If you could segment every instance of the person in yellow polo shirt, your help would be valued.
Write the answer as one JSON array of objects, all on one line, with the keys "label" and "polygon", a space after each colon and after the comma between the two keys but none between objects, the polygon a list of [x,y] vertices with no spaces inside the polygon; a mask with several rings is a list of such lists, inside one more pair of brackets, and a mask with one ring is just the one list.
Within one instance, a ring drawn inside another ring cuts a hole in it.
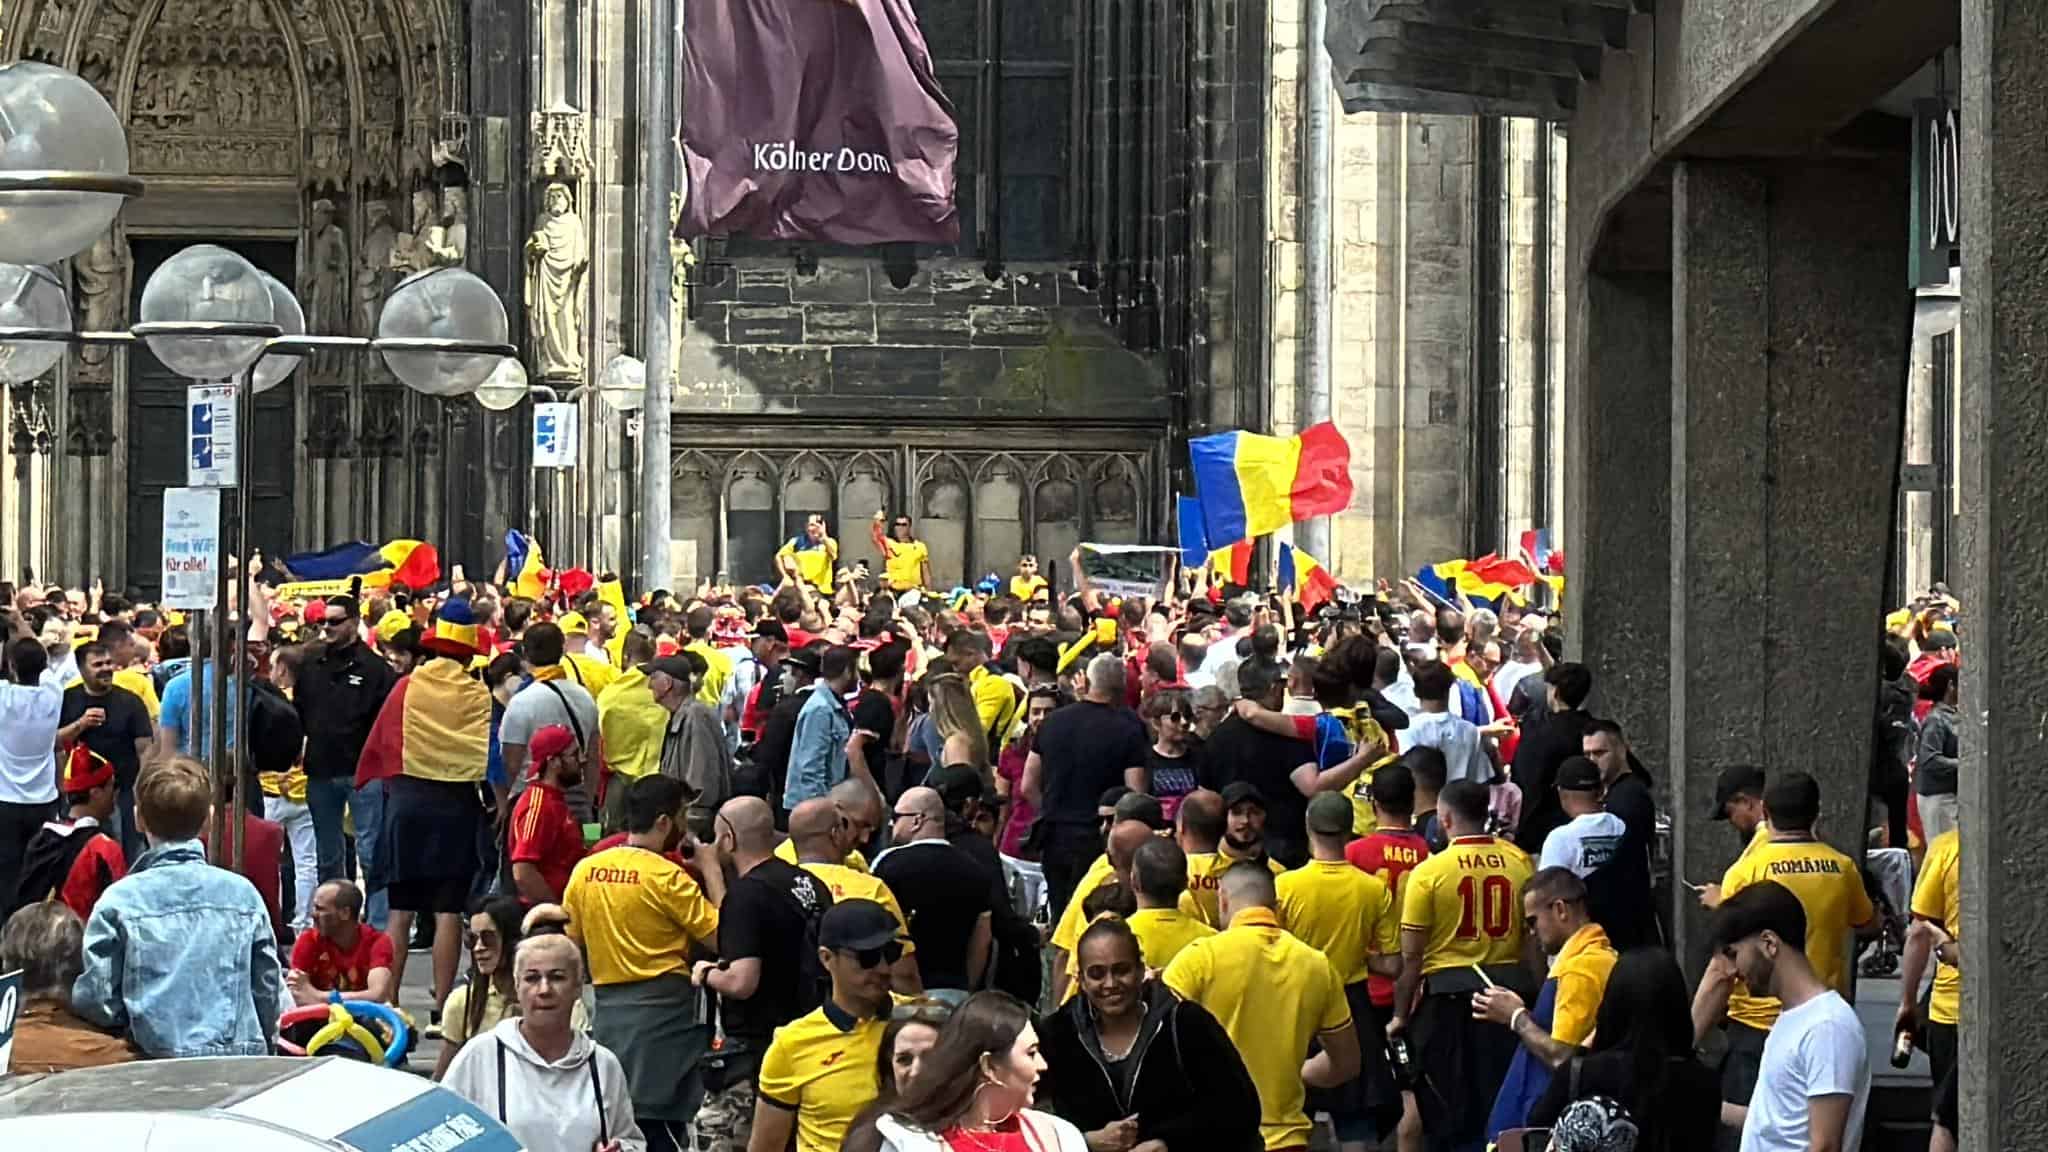
[{"label": "person in yellow polo shirt", "polygon": [[601,808],[603,831],[610,835],[624,828],[625,800],[630,782],[659,771],[670,714],[654,697],[646,665],[656,657],[653,635],[637,628],[626,635],[623,653],[627,663],[616,679],[596,696],[602,745],[610,774]]},{"label": "person in yellow polo shirt", "polygon": [[884,561],[883,588],[898,594],[931,587],[929,567],[929,549],[925,543],[915,538],[911,519],[906,515],[897,516],[893,525],[893,536],[884,534],[882,526],[887,518],[884,510],[878,509],[874,515],[872,534],[874,544]]},{"label": "person in yellow polo shirt", "polygon": [[1470,998],[1490,981],[1527,997],[1534,992],[1522,963],[1524,931],[1520,892],[1533,871],[1527,856],[1511,842],[1486,834],[1490,790],[1476,781],[1462,780],[1448,783],[1438,796],[1437,811],[1449,841],[1444,851],[1431,855],[1407,875],[1401,918],[1402,963],[1387,1034],[1406,1034],[1414,1068],[1438,1089],[1416,1093],[1423,1129],[1433,1140],[1460,1147],[1480,1141],[1496,1089],[1504,1078],[1518,1046],[1511,1035],[1471,1016]]},{"label": "person in yellow polo shirt", "polygon": [[108,648],[115,660],[116,668],[113,674],[113,684],[134,693],[143,703],[154,726],[160,714],[160,699],[147,666],[147,646],[138,640],[131,625],[118,620],[101,624],[97,639]]},{"label": "person in yellow polo shirt", "polygon": [[897,920],[877,903],[859,898],[836,901],[820,918],[817,933],[819,959],[831,979],[832,993],[821,1007],[779,1028],[761,1060],[748,1152],[782,1152],[793,1145],[796,1152],[837,1152],[853,1120],[877,1097],[876,1061],[892,1009],[898,1000],[890,992],[890,969],[902,959]]},{"label": "person in yellow polo shirt", "polygon": [[583,687],[595,698],[614,682],[619,671],[602,659],[589,655],[584,651],[589,632],[588,620],[579,613],[571,612],[562,616],[557,623],[564,638],[564,655],[559,664],[566,679]]},{"label": "person in yellow polo shirt", "polygon": [[[1198,789],[1183,798],[1175,817],[1176,841],[1185,853],[1189,890],[1198,916],[1212,927],[1220,925],[1217,892],[1221,874],[1233,865],[1249,858],[1232,855],[1224,838],[1227,825],[1227,813],[1219,793],[1205,789]],[[1258,858],[1276,876],[1285,870],[1277,862],[1263,855]]]},{"label": "person in yellow polo shirt", "polygon": [[[834,861],[852,871],[865,874],[870,871],[867,859],[858,845],[871,842],[884,820],[881,795],[864,781],[851,777],[830,788],[823,799],[830,802],[834,822],[829,832],[838,855],[821,858]],[[792,865],[799,863],[796,839],[793,832],[790,838],[782,840],[775,850],[775,856]]]},{"label": "person in yellow polo shirt", "polygon": [[[1142,845],[1157,838],[1153,822],[1164,823],[1155,798],[1133,793],[1118,802],[1118,821],[1111,826],[1105,854],[1089,865],[1061,917],[1049,942],[1054,946],[1053,970],[1055,1000],[1063,1003],[1077,991],[1073,968],[1074,949],[1089,920],[1083,905],[1091,893],[1113,881],[1122,884],[1126,890],[1134,890],[1131,874],[1133,856]],[[1191,920],[1198,919],[1191,899],[1175,905]]]},{"label": "person in yellow polo shirt", "polygon": [[887,909],[898,924],[902,955],[891,964],[894,989],[907,995],[922,991],[907,922],[899,903],[887,884],[864,869],[857,870],[843,863],[845,854],[844,821],[833,799],[827,796],[801,802],[791,813],[789,821],[790,844],[794,845],[797,864],[825,883],[835,901],[854,899],[871,901]]},{"label": "person in yellow polo shirt", "polygon": [[[1959,829],[1951,828],[1933,839],[1927,848],[1911,900],[1913,923],[1908,933],[1900,977],[1902,998],[1892,1035],[1917,1029],[1928,1056],[1935,1092],[1935,1132],[1929,1152],[1955,1152],[1957,1121],[1957,1031],[1960,1015],[1960,856]],[[1938,964],[1924,1024],[1918,1020],[1917,992],[1930,955]]]},{"label": "person in yellow polo shirt", "polygon": [[690,978],[692,948],[715,949],[724,879],[716,844],[696,844],[693,859],[703,875],[703,887],[668,854],[684,843],[685,789],[679,781],[654,773],[627,786],[625,843],[584,857],[572,872],[561,902],[570,915],[569,933],[583,944],[596,1000],[595,1039],[619,1057],[632,1087],[634,1111],[643,1129],[661,1125],[681,1139],[670,1147],[687,1147],[686,1126],[702,1093],[698,1064],[707,1055],[708,1037],[698,1018],[698,996]]},{"label": "person in yellow polo shirt", "polygon": [[1486,1135],[1489,1142],[1501,1131],[1529,1126],[1529,1113],[1549,1083],[1549,1070],[1560,1067],[1593,1036],[1595,1021],[1618,956],[1602,926],[1588,918],[1586,883],[1567,867],[1552,867],[1536,872],[1523,888],[1522,910],[1545,954],[1552,958],[1549,974],[1532,1009],[1514,991],[1504,988],[1483,990],[1472,997],[1473,1014],[1507,1028],[1522,1045],[1496,1098]]},{"label": "person in yellow polo shirt", "polygon": [[[1855,861],[1814,836],[1821,805],[1820,787],[1811,775],[1794,771],[1772,780],[1764,791],[1764,812],[1770,828],[1769,841],[1750,849],[1728,869],[1719,886],[1723,902],[1746,888],[1770,880],[1790,890],[1804,907],[1807,922],[1805,954],[1816,976],[1846,999],[1850,993],[1849,936],[1875,930],[1877,917]],[[1728,964],[1711,961],[1696,994],[1693,1011],[1696,1030],[1702,1034],[1725,1015],[1728,1055],[1722,1066],[1722,1100],[1733,1109],[1746,1109],[1753,1095],[1767,1037],[1781,1010],[1777,998],[1752,994]],[[1733,1121],[1734,1114],[1724,1110],[1724,1121]]]},{"label": "person in yellow polo shirt", "polygon": [[1129,881],[1138,908],[1126,921],[1139,942],[1145,968],[1163,972],[1187,945],[1214,935],[1216,930],[1201,920],[1199,915],[1184,906],[1192,901],[1187,888],[1187,865],[1185,853],[1170,839],[1154,836],[1138,847],[1132,858]]},{"label": "person in yellow polo shirt", "polygon": [[[1398,918],[1389,887],[1376,876],[1356,868],[1344,857],[1353,829],[1353,806],[1344,793],[1324,792],[1310,800],[1304,819],[1311,857],[1302,867],[1281,873],[1276,880],[1279,912],[1286,931],[1324,954],[1338,970],[1354,1021],[1361,1027],[1373,1018],[1368,976],[1397,976],[1400,968]],[[1392,1125],[1384,1111],[1376,1123],[1374,1111],[1391,1108],[1398,1115],[1400,1096],[1385,1065],[1384,1048],[1376,1036],[1362,1046],[1365,1075],[1333,1093],[1311,1095],[1311,1111],[1329,1111],[1343,1152],[1362,1152]]]},{"label": "person in yellow polo shirt", "polygon": [[[1237,1048],[1258,1091],[1261,1104],[1261,1134],[1266,1152],[1307,1148],[1314,1129],[1304,1110],[1306,1088],[1335,1088],[1360,1072],[1360,1046],[1339,974],[1326,957],[1282,929],[1275,908],[1277,898],[1272,873],[1256,865],[1239,865],[1224,873],[1219,884],[1219,912],[1228,918],[1226,930],[1185,947],[1165,971],[1162,981],[1177,995],[1200,1004],[1221,1023]],[[1309,1057],[1310,1042],[1320,1042],[1323,1050]]]},{"label": "person in yellow polo shirt", "polygon": [[828,597],[834,592],[834,578],[839,552],[838,542],[829,536],[824,515],[812,514],[807,520],[803,533],[786,542],[776,553],[777,568],[789,578],[803,583]]}]

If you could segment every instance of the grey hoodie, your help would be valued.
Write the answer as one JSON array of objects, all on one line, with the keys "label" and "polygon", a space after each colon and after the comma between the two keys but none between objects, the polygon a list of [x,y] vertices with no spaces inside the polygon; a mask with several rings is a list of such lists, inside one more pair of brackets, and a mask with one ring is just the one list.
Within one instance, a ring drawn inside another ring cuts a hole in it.
[{"label": "grey hoodie", "polygon": [[[525,1039],[516,1016],[464,1044],[451,1063],[442,1086],[463,1096],[486,1113],[500,1120],[529,1152],[590,1152],[604,1140],[618,1140],[624,1152],[645,1152],[646,1141],[634,1117],[629,1086],[618,1058],[581,1031],[573,1031],[569,1049],[559,1061],[544,1061]],[[505,1099],[500,1099],[501,1063]]]}]

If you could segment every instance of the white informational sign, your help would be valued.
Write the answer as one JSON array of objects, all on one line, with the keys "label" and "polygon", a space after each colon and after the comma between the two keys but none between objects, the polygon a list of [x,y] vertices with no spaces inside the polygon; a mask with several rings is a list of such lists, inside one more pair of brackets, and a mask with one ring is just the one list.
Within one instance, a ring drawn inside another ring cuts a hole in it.
[{"label": "white informational sign", "polygon": [[235,487],[237,480],[238,432],[235,420],[235,386],[231,384],[190,385],[187,390],[188,430],[188,486],[196,488]]},{"label": "white informational sign", "polygon": [[5,1075],[11,1070],[11,1059],[14,1036],[21,1009],[23,973],[19,970],[0,975],[0,1075]]},{"label": "white informational sign", "polygon": [[533,467],[538,468],[573,468],[577,460],[579,433],[577,404],[569,403],[539,403],[534,406],[533,445]]},{"label": "white informational sign", "polygon": [[166,488],[163,506],[163,536],[162,606],[180,610],[212,610],[216,605],[216,585],[221,558],[220,517],[220,490],[212,488]]}]

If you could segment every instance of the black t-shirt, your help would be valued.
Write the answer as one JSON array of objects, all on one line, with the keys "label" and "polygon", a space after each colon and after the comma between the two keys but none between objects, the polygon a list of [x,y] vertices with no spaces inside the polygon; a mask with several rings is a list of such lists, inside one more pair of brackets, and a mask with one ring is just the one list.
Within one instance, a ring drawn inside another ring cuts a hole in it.
[{"label": "black t-shirt", "polygon": [[1298,864],[1297,853],[1305,858],[1305,816],[1307,801],[1290,779],[1296,769],[1315,760],[1314,747],[1307,742],[1261,730],[1232,713],[1212,733],[1204,747],[1200,771],[1202,786],[1219,791],[1233,782],[1244,781],[1258,787],[1268,807],[1265,834],[1271,853],[1289,867]]},{"label": "black t-shirt", "polygon": [[1048,824],[1095,826],[1097,799],[1105,790],[1123,783],[1126,769],[1145,766],[1150,743],[1143,723],[1131,709],[1083,700],[1055,710],[1043,723],[1034,745],[1042,763],[1040,820]]},{"label": "black t-shirt", "polygon": [[851,711],[853,727],[856,731],[865,731],[877,737],[886,744],[893,734],[896,719],[894,706],[889,694],[869,688],[862,691],[857,698]]},{"label": "black t-shirt", "polygon": [[1149,793],[1163,801],[1184,797],[1199,786],[1200,753],[1192,749],[1177,757],[1169,757],[1160,753],[1156,747],[1148,749],[1146,762]]},{"label": "black t-shirt", "polygon": [[829,889],[812,874],[777,858],[768,859],[732,883],[720,908],[718,942],[722,960],[757,958],[761,961],[760,979],[753,997],[743,1000],[722,997],[720,1005],[726,1032],[765,1042],[775,1029],[817,1007],[802,988],[802,960],[806,947],[810,909],[820,915],[833,902]]},{"label": "black t-shirt", "polygon": [[80,719],[89,708],[103,708],[106,720],[99,727],[83,731],[81,741],[93,752],[106,758],[114,767],[118,784],[132,786],[139,773],[140,761],[136,741],[152,738],[153,732],[146,706],[134,693],[118,686],[111,686],[103,697],[87,694],[85,684],[79,683],[65,690],[60,725],[68,725]]},{"label": "black t-shirt", "polygon": [[893,848],[876,861],[874,871],[896,897],[908,921],[922,983],[926,989],[969,989],[967,966],[968,947],[978,917],[992,911],[986,874],[970,857],[944,839],[913,842]]}]

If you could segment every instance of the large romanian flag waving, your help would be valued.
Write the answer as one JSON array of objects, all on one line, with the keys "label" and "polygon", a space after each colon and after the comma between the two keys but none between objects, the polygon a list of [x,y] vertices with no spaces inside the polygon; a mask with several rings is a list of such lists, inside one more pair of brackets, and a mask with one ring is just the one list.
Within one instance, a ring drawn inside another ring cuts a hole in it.
[{"label": "large romanian flag waving", "polygon": [[1268,534],[1295,521],[1340,513],[1349,505],[1354,491],[1349,471],[1349,446],[1333,423],[1310,426],[1298,436],[1283,438],[1236,431],[1198,438],[1190,442],[1193,471],[1205,522],[1205,535],[1212,547]]},{"label": "large romanian flag waving", "polygon": [[365,586],[376,587],[397,583],[416,589],[432,587],[440,582],[441,574],[438,552],[433,545],[419,541],[400,539],[380,546],[360,541],[350,541],[322,550],[289,555],[282,562],[297,581],[344,580],[353,576],[363,576]]}]

